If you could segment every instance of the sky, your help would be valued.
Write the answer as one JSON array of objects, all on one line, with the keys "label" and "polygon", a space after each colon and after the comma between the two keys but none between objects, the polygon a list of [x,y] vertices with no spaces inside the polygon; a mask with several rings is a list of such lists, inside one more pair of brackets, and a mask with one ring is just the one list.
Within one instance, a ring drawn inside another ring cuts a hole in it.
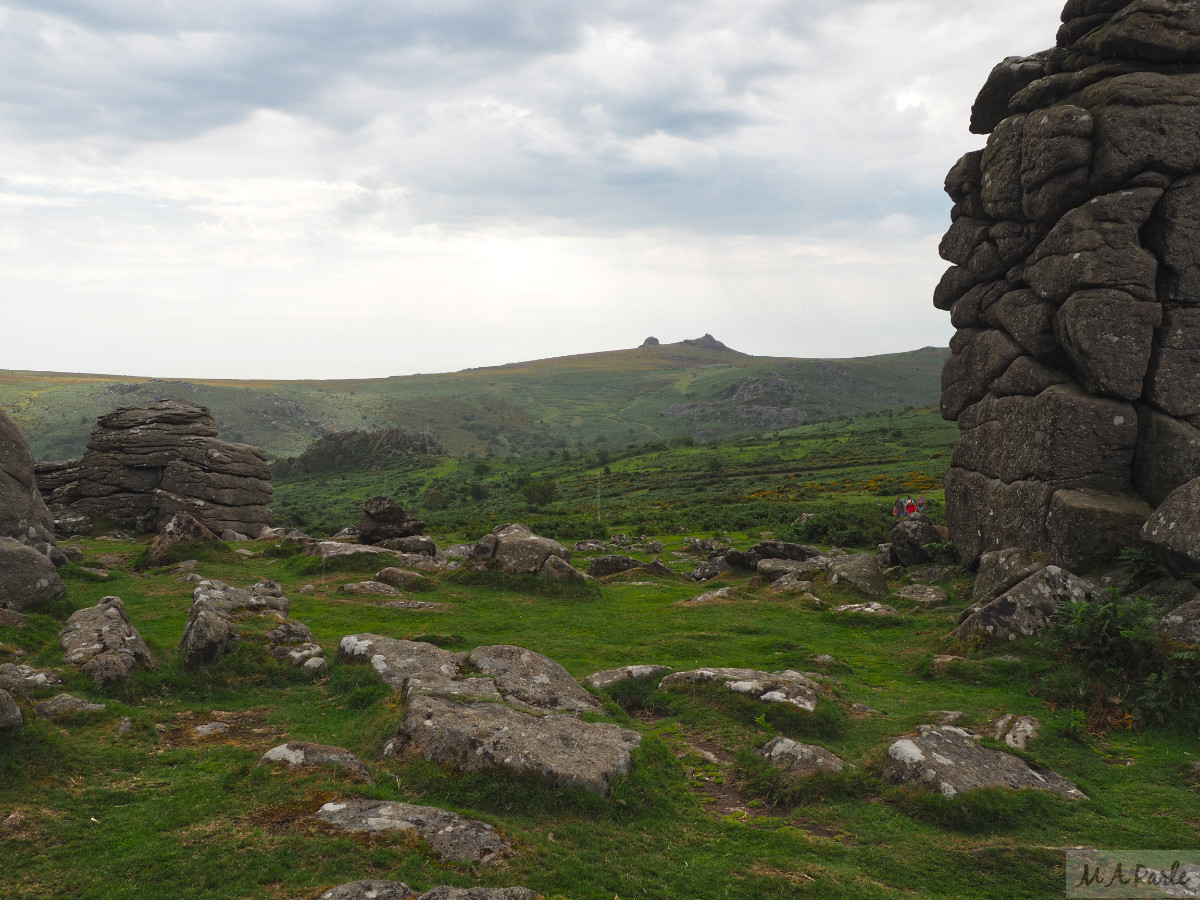
[{"label": "sky", "polygon": [[208,378],[348,378],[433,372],[637,346],[650,334],[667,343],[710,333],[741,352],[770,356],[850,357],[946,345],[953,329],[929,299],[944,268],[936,247],[950,220],[943,176],[956,159],[985,140],[968,132],[970,106],[993,64],[1053,45],[1060,0],[405,0],[0,0],[0,368]]}]

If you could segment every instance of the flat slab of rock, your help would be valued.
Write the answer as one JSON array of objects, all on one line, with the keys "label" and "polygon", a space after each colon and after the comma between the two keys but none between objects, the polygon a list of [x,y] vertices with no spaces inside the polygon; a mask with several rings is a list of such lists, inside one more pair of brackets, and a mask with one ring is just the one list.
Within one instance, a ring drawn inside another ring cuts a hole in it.
[{"label": "flat slab of rock", "polygon": [[539,716],[517,710],[500,703],[456,702],[439,697],[419,694],[410,701],[398,737],[384,752],[414,752],[435,763],[466,772],[501,769],[519,777],[532,777],[558,787],[575,787],[601,795],[607,794],[614,782],[632,768],[632,752],[641,742],[641,734],[607,723],[587,723],[570,714]]},{"label": "flat slab of rock", "polygon": [[430,580],[420,573],[399,567],[391,566],[380,570],[376,575],[374,580],[401,590],[411,591],[423,589],[430,584]]},{"label": "flat slab of rock", "polygon": [[319,900],[418,900],[420,893],[404,883],[378,880],[363,880],[337,886],[322,894]]},{"label": "flat slab of rock", "polygon": [[10,609],[0,607],[0,627],[17,627],[25,623],[29,617]]},{"label": "flat slab of rock", "polygon": [[814,583],[795,573],[789,573],[771,582],[767,588],[770,593],[779,595],[802,594],[812,593]]},{"label": "flat slab of rock", "polygon": [[629,680],[645,680],[658,679],[672,671],[671,667],[656,665],[632,665],[613,669],[600,671],[587,676],[584,680],[585,685],[597,690],[606,690],[619,683]]},{"label": "flat slab of rock", "polygon": [[188,543],[214,543],[222,540],[200,521],[186,512],[181,512],[173,516],[157,535],[148,552],[151,559],[156,563],[160,561],[177,546]]},{"label": "flat slab of rock", "polygon": [[259,760],[259,764],[276,763],[283,763],[291,770],[324,766],[333,766],[342,768],[351,774],[369,783],[374,781],[368,769],[357,756],[343,748],[302,741],[292,741],[268,750]]},{"label": "flat slab of rock", "polygon": [[873,600],[880,600],[888,595],[886,579],[875,555],[866,553],[831,557],[827,572],[831,584],[846,584]]},{"label": "flat slab of rock", "polygon": [[726,603],[737,599],[737,595],[732,587],[727,587],[709,591],[696,597],[685,599],[679,603],[683,605],[700,605]]},{"label": "flat slab of rock", "polygon": [[328,562],[337,559],[358,555],[385,556],[395,556],[394,552],[376,547],[360,544],[347,544],[334,541],[315,541],[306,546],[305,555],[318,558],[324,562]]},{"label": "flat slab of rock", "polygon": [[853,604],[840,606],[835,609],[835,613],[880,617],[895,617],[900,615],[896,609],[888,605],[875,602],[863,604]]},{"label": "flat slab of rock", "polygon": [[402,599],[383,603],[379,605],[384,608],[413,611],[438,612],[448,610],[449,606],[443,603]]},{"label": "flat slab of rock", "polygon": [[401,592],[396,588],[388,584],[378,581],[371,580],[362,582],[342,584],[341,589],[343,592],[362,595],[397,595]]},{"label": "flat slab of rock", "polygon": [[349,832],[382,833],[392,831],[415,831],[428,844],[435,855],[446,861],[490,862],[510,849],[490,825],[441,809],[391,801],[378,801],[361,798],[325,803],[314,816],[337,830]]},{"label": "flat slab of rock", "polygon": [[779,735],[768,742],[756,752],[779,768],[797,777],[803,777],[821,772],[828,774],[837,774],[843,771],[845,766],[842,760],[828,750],[817,746],[800,743]]},{"label": "flat slab of rock", "polygon": [[774,673],[748,669],[717,667],[671,673],[660,681],[660,688],[690,684],[724,683],[730,691],[747,695],[768,703],[788,703],[810,712],[815,710],[822,692],[818,684],[800,673],[790,670]]},{"label": "flat slab of rock", "polygon": [[0,664],[0,689],[4,690],[15,696],[25,697],[34,691],[63,685],[62,679],[57,672],[50,670],[40,670],[27,665],[6,664]]},{"label": "flat slab of rock", "polygon": [[601,704],[574,679],[560,664],[545,656],[523,648],[509,645],[494,645],[476,648],[470,655],[468,661],[477,671],[492,677],[508,703],[541,711],[604,712]]},{"label": "flat slab of rock", "polygon": [[[420,689],[449,691],[460,678],[460,667],[468,654],[448,651],[429,643],[395,639],[373,634],[343,636],[339,646],[339,658],[345,662],[369,662],[386,683],[407,698]],[[463,694],[477,694],[481,688],[497,700],[502,698],[491,679],[470,679],[481,684],[465,684],[461,685]]]},{"label": "flat slab of rock", "polygon": [[903,599],[920,604],[927,607],[933,607],[943,605],[949,602],[949,595],[945,589],[936,586],[915,584],[904,587],[897,592],[897,596]]},{"label": "flat slab of rock", "polygon": [[25,724],[22,712],[14,697],[6,690],[0,689],[0,731],[14,731],[20,729]]},{"label": "flat slab of rock", "polygon": [[748,552],[756,556],[761,560],[771,559],[801,561],[817,558],[823,555],[817,546],[801,545],[775,540],[764,540],[752,546]]},{"label": "flat slab of rock", "polygon": [[882,774],[884,781],[935,791],[952,798],[969,791],[982,788],[1025,789],[1048,791],[1071,800],[1087,799],[1071,781],[1049,770],[1036,770],[1017,756],[982,748],[968,731],[954,726],[921,726],[917,737],[899,739],[889,747]]},{"label": "flat slab of rock", "polygon": [[982,602],[993,600],[1044,568],[1049,562],[1048,554],[1043,553],[1035,554],[1015,548],[985,552],[980,556],[978,572],[974,584],[973,595],[976,600]]},{"label": "flat slab of rock", "polygon": [[825,571],[830,561],[827,556],[820,556],[801,561],[785,559],[763,559],[756,565],[756,573],[766,581],[773,582],[788,576],[808,576]]},{"label": "flat slab of rock", "polygon": [[955,637],[965,641],[978,633],[994,640],[1014,640],[1019,637],[1037,634],[1044,630],[1061,604],[1068,602],[1085,602],[1103,595],[1102,589],[1090,581],[1078,577],[1052,564],[1042,569],[990,602],[973,607],[964,612],[960,625],[954,632]]},{"label": "flat slab of rock", "polygon": [[731,565],[724,556],[719,556],[698,565],[691,574],[693,580],[702,582],[711,580],[732,569]]},{"label": "flat slab of rock", "polygon": [[601,578],[639,568],[645,565],[642,561],[632,557],[620,555],[608,555],[592,559],[588,565],[587,574],[594,578]]},{"label": "flat slab of rock", "polygon": [[443,886],[434,889],[420,896],[419,900],[537,900],[538,896],[534,891],[523,887],[497,888],[458,888]]},{"label": "flat slab of rock", "polygon": [[121,598],[114,596],[103,597],[96,606],[74,612],[59,633],[60,645],[65,652],[63,661],[91,676],[98,687],[125,680],[139,667],[154,671],[155,664],[149,649],[139,632],[132,625]]},{"label": "flat slab of rock", "polygon": [[40,718],[52,720],[56,720],[79,714],[100,712],[106,709],[106,704],[95,704],[69,694],[63,693],[40,703],[34,707],[34,714]]}]

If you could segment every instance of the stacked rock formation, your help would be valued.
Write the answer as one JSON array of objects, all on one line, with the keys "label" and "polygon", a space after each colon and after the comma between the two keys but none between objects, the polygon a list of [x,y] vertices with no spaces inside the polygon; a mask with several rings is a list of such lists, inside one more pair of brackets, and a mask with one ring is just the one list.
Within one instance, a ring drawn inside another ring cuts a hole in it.
[{"label": "stacked rock formation", "polygon": [[92,517],[103,517],[120,524],[148,531],[157,530],[179,512],[189,513],[218,536],[228,532],[254,537],[271,524],[271,473],[262,451],[253,447],[219,440],[213,418],[206,407],[185,401],[167,399],[139,408],[121,408],[99,419],[79,467],[78,480],[73,486],[59,484],[55,490],[75,499],[71,509]]},{"label": "stacked rock formation", "polygon": [[964,561],[975,564],[982,552],[1011,548],[1048,552],[1054,562],[1072,570],[1103,562],[1122,546],[1136,543],[1143,524],[1171,492],[1200,475],[1200,77],[1200,5],[1185,0],[1069,0],[1055,48],[1032,56],[1007,58],[992,71],[972,110],[971,131],[989,136],[985,150],[966,154],[947,175],[953,223],[941,244],[941,255],[952,264],[935,292],[934,305],[950,312],[957,330],[943,374],[942,415],[960,423],[961,437],[945,487],[951,537]]}]

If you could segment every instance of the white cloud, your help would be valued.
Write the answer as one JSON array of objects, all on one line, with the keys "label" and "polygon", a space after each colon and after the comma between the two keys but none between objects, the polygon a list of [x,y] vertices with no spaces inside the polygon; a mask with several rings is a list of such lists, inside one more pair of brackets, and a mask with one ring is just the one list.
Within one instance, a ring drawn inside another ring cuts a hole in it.
[{"label": "white cloud", "polygon": [[661,3],[445,0],[392,5],[308,2],[173,4],[87,0],[0,1],[0,289],[10,333],[54,337],[10,342],[0,366],[180,375],[312,377],[431,371],[635,344],[651,332],[668,341],[708,331],[746,352],[779,355],[860,355],[945,342],[951,327],[928,303],[941,269],[935,246],[948,217],[941,176],[958,155],[981,144],[966,131],[970,102],[994,61],[1052,43],[1059,1],[1021,0],[1005,5],[939,0],[665,0]]}]

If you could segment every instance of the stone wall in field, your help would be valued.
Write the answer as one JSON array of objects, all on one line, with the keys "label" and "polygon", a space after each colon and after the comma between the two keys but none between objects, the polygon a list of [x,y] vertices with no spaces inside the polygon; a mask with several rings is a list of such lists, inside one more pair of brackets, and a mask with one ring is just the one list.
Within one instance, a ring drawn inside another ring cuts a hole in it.
[{"label": "stone wall in field", "polygon": [[992,71],[972,110],[971,131],[989,135],[985,150],[966,154],[947,175],[946,189],[955,204],[940,253],[952,265],[935,291],[934,305],[949,312],[957,330],[943,374],[941,413],[960,424],[961,438],[946,485],[950,532],[962,557],[973,564],[983,552],[1011,547],[1048,551],[1058,564],[1079,569],[1134,543],[1151,513],[1174,489],[1200,476],[1200,4],[1191,0],[1069,0],[1054,48],[1032,56],[1007,58]]}]

